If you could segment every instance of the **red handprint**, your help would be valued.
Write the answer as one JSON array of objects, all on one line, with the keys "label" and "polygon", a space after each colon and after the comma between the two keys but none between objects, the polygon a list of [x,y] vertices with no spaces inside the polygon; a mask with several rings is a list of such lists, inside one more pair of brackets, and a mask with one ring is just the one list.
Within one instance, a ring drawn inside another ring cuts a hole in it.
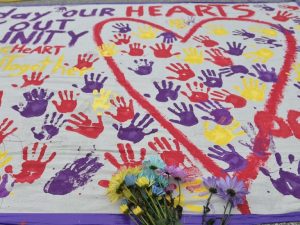
[{"label": "red handprint", "polygon": [[208,94],[210,90],[210,88],[206,87],[203,83],[199,83],[195,81],[194,83],[193,81],[194,91],[192,88],[190,83],[185,84],[191,93],[190,97],[185,91],[180,92],[185,96],[188,97],[191,102],[204,102],[209,100],[209,96]]},{"label": "red handprint", "polygon": [[87,69],[91,68],[96,61],[100,59],[99,58],[91,59],[93,58],[93,54],[87,55],[89,54],[79,54],[77,59],[77,63],[74,67],[80,70],[83,69]]},{"label": "red handprint", "polygon": [[109,40],[112,42],[117,45],[128,44],[130,41],[131,37],[130,35],[118,33],[117,35],[115,34],[114,36],[115,40]]},{"label": "red handprint", "polygon": [[112,99],[111,98],[110,103],[117,109],[117,113],[118,114],[114,115],[110,112],[106,112],[104,113],[110,116],[116,120],[120,122],[124,122],[133,118],[134,116],[134,112],[133,103],[132,99],[129,100],[129,104],[127,106],[127,104],[122,96],[117,96],[116,99],[117,103]]},{"label": "red handprint", "polygon": [[129,52],[128,52],[124,50],[120,51],[123,53],[126,53],[131,56],[142,56],[144,54],[144,50],[146,47],[146,45],[142,45],[139,43],[131,43],[133,44],[129,44]]},{"label": "red handprint", "polygon": [[159,154],[161,158],[167,165],[168,166],[181,166],[186,170],[184,171],[189,172],[190,175],[193,172],[200,171],[193,164],[191,160],[181,151],[179,143],[176,139],[173,140],[174,146],[173,148],[165,136],[160,138],[156,137],[155,136],[154,141],[148,142],[148,146],[153,150]]},{"label": "red handprint", "polygon": [[[77,105],[77,100],[73,99],[73,95],[74,95],[73,91],[69,91],[69,92],[66,90],[62,91],[59,91],[58,94],[61,101],[60,105],[56,100],[53,100],[52,102],[55,106],[58,112],[62,113],[66,113],[73,112],[75,109]],[[64,95],[63,97],[63,91],[64,92]]]},{"label": "red handprint", "polygon": [[93,138],[94,139],[96,138],[103,132],[104,128],[102,120],[102,117],[99,115],[97,116],[98,120],[96,123],[93,123],[92,120],[89,119],[88,116],[81,112],[80,111],[79,116],[73,113],[71,116],[73,119],[74,120],[70,119],[67,121],[75,126],[75,127],[70,126],[66,126],[66,130],[78,133],[89,138]]},{"label": "red handprint", "polygon": [[242,97],[231,93],[224,89],[221,89],[221,91],[214,91],[210,94],[213,96],[214,96],[211,100],[223,102],[230,103],[235,107],[233,108],[242,108],[247,105],[247,100]]},{"label": "red handprint", "polygon": [[183,64],[180,63],[171,63],[170,66],[168,66],[165,68],[177,74],[179,76],[177,77],[169,76],[166,78],[170,79],[174,79],[182,81],[185,81],[189,79],[194,77],[195,75],[194,71],[192,70],[188,64],[181,65]]},{"label": "red handprint", "polygon": [[104,153],[104,159],[109,161],[112,165],[118,169],[125,167],[129,168],[130,167],[134,167],[142,165],[142,163],[144,159],[146,154],[146,150],[145,148],[141,148],[140,151],[140,159],[135,161],[134,152],[130,144],[128,142],[126,145],[119,143],[117,146],[120,154],[121,160],[122,158],[122,163],[119,163],[117,160],[111,153],[107,152]]},{"label": "red handprint", "polygon": [[210,50],[206,50],[204,51],[212,57],[212,59],[208,58],[204,58],[209,61],[210,61],[215,64],[219,66],[224,67],[233,65],[233,63],[231,59],[227,57],[224,56],[220,49],[212,49],[209,51]]},{"label": "red handprint", "polygon": [[0,91],[0,107],[2,104],[3,91]]},{"label": "red handprint", "polygon": [[[23,84],[19,87],[21,88],[26,87],[31,85],[34,86],[38,86],[42,85],[44,81],[50,77],[49,75],[44,76],[46,77],[41,78],[42,74],[42,72],[32,72],[32,73],[29,79],[28,77],[29,76],[25,74],[22,76],[23,80]],[[13,87],[18,87],[18,85],[16,84],[12,84]]]},{"label": "red handprint", "polygon": [[3,140],[9,135],[10,135],[16,131],[17,129],[16,127],[11,130],[7,132],[8,128],[13,124],[13,120],[9,120],[8,118],[5,118],[2,122],[0,126],[0,143],[3,143]]},{"label": "red handprint", "polygon": [[282,5],[279,7],[289,10],[299,10],[300,8],[300,7],[296,6],[286,5]]},{"label": "red handprint", "polygon": [[[32,184],[35,180],[39,179],[43,173],[48,163],[53,160],[56,154],[54,151],[46,161],[42,162],[42,160],[45,154],[47,148],[47,144],[43,144],[42,149],[41,147],[40,153],[37,159],[28,159],[28,146],[24,147],[23,150],[23,158],[24,162],[22,163],[22,167],[21,171],[17,174],[15,174],[11,175],[15,178],[15,182],[18,183],[28,183]],[[35,157],[38,147],[39,143],[35,142],[33,146],[32,151],[32,157]]]},{"label": "red handprint", "polygon": [[200,35],[198,36],[194,36],[193,39],[194,40],[201,43],[206,47],[214,47],[220,44],[218,42],[211,39],[209,38],[211,37]]},{"label": "red handprint", "polygon": [[166,43],[162,43],[159,45],[160,44],[155,44],[156,48],[152,47],[152,46],[150,47],[153,51],[155,57],[160,58],[167,58],[171,57],[175,55],[179,55],[180,54],[179,52],[173,53],[171,53],[171,52],[173,45],[171,44],[167,46],[167,45],[164,44]]},{"label": "red handprint", "polygon": [[283,12],[279,10],[276,15],[277,16],[272,17],[273,19],[281,22],[285,22],[289,20],[290,19],[296,18],[297,17],[292,15],[294,14],[287,12],[289,11],[283,11]]}]

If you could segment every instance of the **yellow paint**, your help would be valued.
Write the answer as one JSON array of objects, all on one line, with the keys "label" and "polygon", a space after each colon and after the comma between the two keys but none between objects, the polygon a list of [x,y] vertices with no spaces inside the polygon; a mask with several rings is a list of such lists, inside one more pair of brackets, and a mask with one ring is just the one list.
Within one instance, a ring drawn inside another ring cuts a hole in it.
[{"label": "yellow paint", "polygon": [[206,121],[204,123],[204,137],[209,141],[217,145],[223,146],[229,144],[235,138],[239,136],[241,136],[245,134],[244,131],[240,131],[236,133],[234,133],[235,130],[240,127],[240,123],[237,121],[233,121],[233,123],[229,125],[225,126],[217,125],[211,129],[208,127],[212,124],[210,123],[212,122]]},{"label": "yellow paint", "polygon": [[119,52],[116,45],[113,43],[105,43],[100,46],[98,46],[98,48],[100,55],[104,56],[105,57],[110,57],[114,56]]},{"label": "yellow paint", "polygon": [[2,168],[8,164],[12,159],[12,156],[8,156],[8,152],[6,151],[0,151],[0,168]]},{"label": "yellow paint", "polygon": [[229,35],[229,32],[224,26],[220,25],[210,25],[206,27],[206,28],[210,34],[212,34],[216,36],[224,36]]},{"label": "yellow paint", "polygon": [[185,55],[183,60],[187,63],[192,64],[202,64],[204,61],[204,57],[203,52],[199,50],[196,48],[191,47],[189,48],[184,48],[183,51]]},{"label": "yellow paint", "polygon": [[278,31],[275,30],[270,28],[262,27],[251,27],[250,26],[249,31],[260,34],[261,35],[267,37],[273,38],[278,36]]},{"label": "yellow paint", "polygon": [[294,28],[296,31],[300,31],[300,25],[295,25]]},{"label": "yellow paint", "polygon": [[242,80],[243,86],[243,90],[242,88],[238,86],[234,86],[234,87],[241,95],[243,97],[248,100],[259,102],[264,101],[265,97],[266,85],[265,83],[261,84],[259,84],[259,80],[254,78],[243,78]]},{"label": "yellow paint", "polygon": [[111,92],[113,91],[109,90],[106,90],[102,88],[99,93],[96,89],[95,91],[94,89],[93,94],[94,97],[92,105],[93,110],[99,115],[101,115],[103,110],[107,110],[109,109],[111,105],[110,100]]},{"label": "yellow paint", "polygon": [[148,40],[155,39],[157,36],[157,30],[152,27],[148,25],[144,26],[142,26],[138,27],[138,31],[137,32],[133,32],[131,33],[141,39]]},{"label": "yellow paint", "polygon": [[248,52],[243,54],[246,58],[252,60],[254,62],[259,62],[264,63],[268,62],[271,58],[273,58],[275,54],[274,53],[271,49],[266,48],[262,48],[256,51]]},{"label": "yellow paint", "polygon": [[292,68],[293,68],[297,76],[295,79],[297,82],[300,82],[300,63],[295,63]]},{"label": "yellow paint", "polygon": [[172,19],[168,20],[169,25],[174,28],[181,29],[186,28],[184,27],[188,27],[187,26],[184,19]]}]

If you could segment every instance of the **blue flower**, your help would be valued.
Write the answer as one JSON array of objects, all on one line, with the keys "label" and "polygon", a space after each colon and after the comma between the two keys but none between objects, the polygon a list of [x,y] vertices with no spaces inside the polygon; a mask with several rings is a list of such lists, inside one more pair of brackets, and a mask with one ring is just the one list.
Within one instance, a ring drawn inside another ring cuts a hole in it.
[{"label": "blue flower", "polygon": [[137,176],[133,175],[127,175],[125,178],[125,183],[127,187],[134,186],[136,182],[137,178]]},{"label": "blue flower", "polygon": [[143,161],[143,163],[144,167],[148,168],[152,170],[161,169],[165,168],[166,164],[163,162],[159,156],[152,156],[147,159]]},{"label": "blue flower", "polygon": [[218,180],[214,177],[213,176],[211,177],[203,178],[203,182],[204,186],[208,189],[210,193],[215,194],[217,193],[218,186],[217,184]]},{"label": "blue flower", "polygon": [[169,185],[169,181],[164,177],[161,175],[156,177],[156,181],[158,185],[159,186],[165,188]]},{"label": "blue flower", "polygon": [[164,189],[155,185],[153,185],[152,188],[152,193],[156,196],[160,196],[165,194],[165,193]]},{"label": "blue flower", "polygon": [[148,168],[146,168],[142,170],[143,171],[139,173],[138,177],[145,177],[151,182],[149,183],[154,183],[155,179],[156,181],[157,174],[152,170]]}]

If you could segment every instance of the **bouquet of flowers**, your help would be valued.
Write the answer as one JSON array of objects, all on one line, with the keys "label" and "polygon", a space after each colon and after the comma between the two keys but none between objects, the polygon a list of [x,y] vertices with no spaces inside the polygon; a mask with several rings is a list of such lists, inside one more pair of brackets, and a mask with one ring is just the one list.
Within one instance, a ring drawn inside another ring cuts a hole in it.
[{"label": "bouquet of flowers", "polygon": [[160,158],[152,157],[143,162],[142,166],[140,166],[129,168],[123,168],[112,176],[108,190],[108,196],[111,201],[114,202],[121,200],[121,204],[120,208],[121,212],[128,215],[135,224],[140,225],[181,225],[180,219],[181,219],[183,209],[181,205],[181,182],[190,181],[191,179],[187,173],[181,168],[173,166],[166,166],[165,164]]}]

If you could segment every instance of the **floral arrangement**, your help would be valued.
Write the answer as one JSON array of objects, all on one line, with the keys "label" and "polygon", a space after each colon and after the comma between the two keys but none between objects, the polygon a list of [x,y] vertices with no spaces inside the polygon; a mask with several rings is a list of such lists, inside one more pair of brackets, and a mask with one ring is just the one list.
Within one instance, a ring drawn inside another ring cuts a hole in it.
[{"label": "floral arrangement", "polygon": [[[144,160],[142,166],[130,167],[126,167],[122,168],[113,175],[110,181],[107,194],[111,202],[121,201],[120,211],[129,216],[136,225],[181,225],[181,219],[183,210],[181,197],[182,195],[181,187],[182,183],[191,181],[195,178],[192,177],[181,168],[174,166],[168,166],[158,157],[153,157]],[[219,220],[218,224],[225,225],[229,224],[229,219],[233,208],[244,201],[244,197],[248,192],[242,181],[238,181],[236,177],[231,178],[229,177],[218,179],[214,177],[203,178],[203,184],[207,189],[207,199],[206,203],[203,207],[202,225],[214,225]],[[207,219],[210,209],[212,200],[214,196],[218,196],[225,201],[224,212],[222,218],[213,218]]]},{"label": "floral arrangement", "polygon": [[135,224],[148,225],[181,225],[180,219],[181,219],[183,209],[181,205],[181,182],[190,181],[191,179],[187,173],[181,168],[173,166],[166,166],[165,163],[159,158],[153,157],[144,161],[141,166],[130,168],[123,168],[112,176],[108,190],[108,196],[111,201],[114,202],[121,200],[121,204],[120,208],[121,212],[128,215]]}]

